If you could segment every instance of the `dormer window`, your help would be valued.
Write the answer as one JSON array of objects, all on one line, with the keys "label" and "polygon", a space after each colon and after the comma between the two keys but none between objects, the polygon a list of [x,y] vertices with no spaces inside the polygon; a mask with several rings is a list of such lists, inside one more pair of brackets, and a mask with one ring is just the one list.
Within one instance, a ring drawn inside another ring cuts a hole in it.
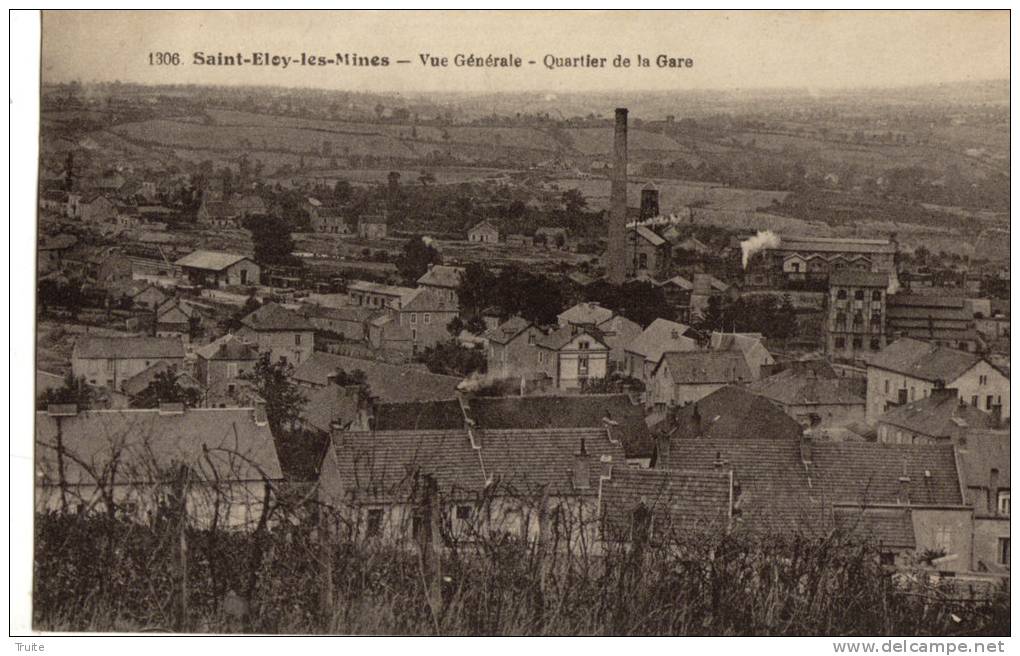
[{"label": "dormer window", "polygon": [[536,337],[534,333],[530,333],[528,336],[528,344],[531,345],[535,345],[536,341]]}]

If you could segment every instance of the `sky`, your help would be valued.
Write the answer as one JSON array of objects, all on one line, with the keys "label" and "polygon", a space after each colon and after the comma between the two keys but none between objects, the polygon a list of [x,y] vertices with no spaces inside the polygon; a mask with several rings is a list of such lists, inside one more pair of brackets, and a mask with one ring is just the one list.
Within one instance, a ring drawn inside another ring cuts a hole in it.
[{"label": "sky", "polygon": [[[121,80],[125,82],[264,85],[378,92],[575,92],[777,88],[835,89],[900,86],[1009,78],[1009,11],[746,11],[670,12],[644,11],[406,11],[370,12],[196,11],[110,12],[46,11],[43,15],[42,69],[44,82]],[[249,56],[255,51],[298,58],[302,52],[334,58],[336,52],[390,57],[391,65],[384,68],[321,66],[196,66],[193,53],[238,53]],[[524,67],[487,69],[453,66],[453,58],[457,53],[522,57]],[[607,68],[546,68],[542,61],[547,56],[566,58],[588,55],[607,58]],[[150,65],[150,52],[179,52],[182,62],[177,66]],[[658,68],[654,59],[659,55],[694,60],[691,68]],[[422,67],[418,57],[426,53],[450,59],[447,68]],[[631,59],[629,69],[610,66],[617,53]],[[635,60],[639,53],[649,59],[650,67],[638,68]]]}]

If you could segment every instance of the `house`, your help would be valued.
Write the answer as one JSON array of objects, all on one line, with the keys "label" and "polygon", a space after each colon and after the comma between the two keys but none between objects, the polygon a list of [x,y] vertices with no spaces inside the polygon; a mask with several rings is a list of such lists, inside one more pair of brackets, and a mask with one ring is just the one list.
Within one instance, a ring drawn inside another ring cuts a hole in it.
[{"label": "house", "polygon": [[143,393],[161,375],[168,373],[172,375],[176,383],[183,388],[196,391],[200,395],[204,395],[204,388],[184,367],[161,360],[130,378],[124,381],[119,391],[129,398],[133,399]]},{"label": "house", "polygon": [[349,234],[349,230],[344,210],[336,207],[320,207],[314,212],[310,212],[310,221],[312,229],[316,232],[334,234]]},{"label": "house", "polygon": [[431,289],[455,302],[458,302],[458,294],[465,272],[465,268],[438,264],[429,264],[428,269],[417,281],[417,286]]},{"label": "house", "polygon": [[415,288],[362,281],[353,281],[348,284],[348,294],[353,305],[360,307],[366,307],[375,309],[390,308],[399,310],[404,303],[416,292]]},{"label": "house", "polygon": [[363,341],[367,339],[366,324],[375,312],[372,308],[358,306],[334,307],[305,303],[298,311],[306,317],[316,330],[316,339],[324,343],[339,339],[343,341]]},{"label": "house", "polygon": [[531,322],[516,315],[497,327],[486,331],[483,336],[488,344],[487,355],[487,373],[493,376],[504,378],[526,375],[537,370],[538,366],[537,344],[544,336],[543,332]]},{"label": "house", "polygon": [[672,406],[681,406],[698,401],[720,388],[729,385],[745,385],[751,382],[752,375],[746,360],[741,353],[733,351],[673,351],[664,353],[653,371],[647,384],[646,403],[660,409]]},{"label": "house", "polygon": [[468,232],[468,241],[478,243],[498,243],[500,234],[499,230],[494,223],[488,220],[484,220],[471,228]]},{"label": "house", "polygon": [[117,212],[117,208],[115,203],[104,195],[94,193],[83,197],[77,204],[77,215],[73,218],[80,218],[83,223],[94,225],[102,223],[111,223],[116,220]]},{"label": "house", "polygon": [[839,437],[845,435],[844,427],[864,422],[866,405],[864,386],[858,380],[820,373],[813,368],[793,368],[786,369],[751,383],[747,390],[768,400],[794,419],[804,428],[821,437]]},{"label": "house", "polygon": [[867,364],[867,407],[866,418],[869,424],[875,424],[878,418],[894,406],[903,405],[927,397],[935,387],[955,388],[959,398],[977,408],[992,413],[997,407],[1002,419],[1008,419],[1010,415],[1009,378],[986,359],[977,355],[909,338],[901,338],[888,345]]},{"label": "house", "polygon": [[690,296],[690,302],[689,313],[692,318],[703,316],[712,298],[723,298],[735,292],[730,285],[707,273],[695,273],[692,278],[692,290]]},{"label": "house", "polygon": [[581,302],[564,311],[557,316],[557,322],[560,327],[571,326],[589,326],[596,327],[612,318],[614,315],[613,311],[594,302]]},{"label": "house", "polygon": [[208,389],[220,382],[237,379],[253,369],[258,358],[258,350],[252,345],[245,342],[233,335],[228,334],[196,350],[196,357],[195,370],[198,381]]},{"label": "house", "polygon": [[762,335],[755,333],[734,333],[712,332],[710,336],[709,349],[715,351],[738,351],[742,353],[747,361],[753,380],[757,380],[761,378],[762,369],[774,364],[775,360],[764,345]]},{"label": "house", "polygon": [[363,239],[384,239],[387,235],[387,228],[388,218],[386,214],[372,214],[361,216],[358,222],[358,235]]},{"label": "house", "polygon": [[683,323],[689,323],[691,319],[691,302],[694,286],[690,280],[678,275],[655,284],[662,289],[667,304],[671,309],[676,320]]},{"label": "house", "polygon": [[235,334],[244,341],[254,345],[263,354],[268,354],[271,361],[275,362],[282,361],[297,365],[309,358],[314,348],[314,326],[302,315],[273,302],[269,302],[241,319],[241,326]]},{"label": "house", "polygon": [[232,530],[254,530],[259,524],[268,494],[269,498],[284,478],[263,407],[238,409],[186,409],[179,404],[168,404],[152,410],[104,410],[78,411],[75,406],[53,406],[36,414],[35,447],[35,512],[62,511],[98,512],[148,523],[173,499],[175,482],[185,489],[190,523],[197,528],[215,526]]},{"label": "house", "polygon": [[427,541],[440,545],[440,534],[453,543],[471,543],[478,534],[493,535],[504,533],[528,541],[537,541],[567,549],[598,542],[600,481],[618,467],[626,467],[622,446],[602,427],[563,429],[486,429],[483,434],[466,425],[454,430],[367,431],[334,434],[319,480],[320,503],[342,516],[335,529],[357,540],[382,540],[410,545]]},{"label": "house", "polygon": [[190,342],[191,334],[200,325],[201,317],[193,306],[179,299],[171,298],[158,307],[156,314],[156,336],[161,337],[179,336],[186,345]]},{"label": "house", "polygon": [[977,352],[982,343],[976,328],[973,312],[968,309],[965,299],[937,296],[895,294],[888,296],[886,310],[886,333],[889,340],[905,337],[928,341],[934,344],[970,352]]},{"label": "house", "polygon": [[597,329],[580,326],[564,326],[537,340],[538,371],[545,374],[557,390],[581,389],[587,381],[605,378],[608,368],[609,347]]},{"label": "house", "polygon": [[683,406],[672,406],[667,412],[650,415],[648,421],[653,432],[658,435],[667,435],[672,438],[709,439],[753,438],[760,440],[795,440],[801,436],[803,429],[799,423],[766,399],[756,395],[742,387],[726,385],[696,401]]},{"label": "house", "polygon": [[228,202],[220,200],[213,200],[207,195],[203,200],[196,214],[197,222],[202,225],[221,228],[239,228],[242,217],[240,212]]},{"label": "house", "polygon": [[451,339],[447,326],[457,315],[458,309],[457,304],[446,295],[428,288],[417,288],[401,298],[398,307],[387,307],[381,310],[367,322],[367,338],[370,345],[376,348],[402,351],[413,353]]},{"label": "house", "polygon": [[833,357],[847,360],[866,359],[886,346],[886,296],[890,275],[886,272],[875,272],[852,269],[839,269],[830,274],[825,324],[826,334],[826,353]]},{"label": "house", "polygon": [[965,441],[958,444],[957,451],[963,476],[966,502],[973,507],[974,517],[974,570],[1006,573],[1010,571],[1011,534],[1010,529],[1010,435],[1008,430],[970,430]]},{"label": "house", "polygon": [[181,269],[184,276],[190,284],[206,287],[247,286],[257,286],[260,281],[260,266],[247,256],[233,253],[216,251],[197,250],[175,261],[175,265]]},{"label": "house", "polygon": [[971,430],[984,430],[998,428],[998,421],[993,415],[968,404],[958,397],[956,389],[936,387],[926,396],[916,401],[892,408],[877,419],[877,437],[879,442],[905,444],[962,443]]},{"label": "house", "polygon": [[463,379],[459,377],[433,374],[423,367],[419,368],[315,351],[309,359],[296,366],[291,375],[293,381],[307,390],[321,389],[329,384],[329,378],[341,369],[349,373],[359,369],[364,372],[373,398],[380,402],[395,402],[450,399],[456,395],[457,386]]},{"label": "house", "polygon": [[658,318],[647,327],[629,344],[624,346],[625,362],[624,370],[627,375],[647,383],[651,380],[652,373],[666,352],[692,351],[698,347],[696,341],[690,337],[685,336],[688,326],[664,319]]},{"label": "house", "polygon": [[39,206],[41,210],[58,213],[64,215],[66,212],[68,198],[68,194],[65,190],[59,189],[45,189],[40,195],[40,199]]},{"label": "house", "polygon": [[112,390],[120,390],[122,383],[160,361],[165,361],[169,364],[184,365],[184,347],[180,339],[152,337],[101,337],[85,334],[76,338],[72,354],[72,370],[75,377],[84,377],[90,384],[107,387]]},{"label": "house", "polygon": [[652,278],[658,278],[664,273],[670,261],[669,243],[649,227],[642,225],[637,225],[627,229],[626,252],[628,259],[628,270],[627,275],[631,277],[648,276]]},{"label": "house", "polygon": [[253,216],[263,216],[267,214],[268,209],[264,201],[260,196],[253,194],[248,194],[236,198],[232,200],[232,204],[233,208],[240,216],[243,219]]},{"label": "house", "polygon": [[871,541],[881,550],[883,563],[909,566],[919,554],[938,552],[946,555],[940,570],[972,571],[973,511],[964,498],[953,445],[903,445],[854,442],[815,442],[809,438],[789,439],[761,439],[746,437],[658,440],[654,467],[677,471],[716,471],[733,473],[733,506],[740,509],[733,522],[746,532],[821,538],[835,531]]},{"label": "house", "polygon": [[744,267],[744,283],[750,287],[765,287],[782,288],[793,281],[811,281],[826,285],[831,272],[847,268],[864,271],[888,273],[894,288],[898,285],[896,278],[896,255],[899,247],[894,240],[881,239],[828,238],[785,236],[776,239],[775,243],[752,255]]},{"label": "house", "polygon": [[170,298],[168,294],[155,285],[145,285],[130,297],[134,307],[155,310]]},{"label": "house", "polygon": [[457,399],[375,404],[371,412],[371,429],[380,431],[427,430],[452,430],[464,427],[466,415],[470,417],[479,431],[494,429],[548,429],[604,427],[622,446],[628,462],[647,462],[652,456],[654,443],[645,421],[644,408],[627,394],[582,394],[491,397],[458,395]]},{"label": "house", "polygon": [[626,364],[626,355],[625,348],[631,344],[643,332],[640,325],[621,315],[617,315],[597,325],[598,330],[602,333],[603,340],[610,349],[609,360],[614,371],[624,371]]}]

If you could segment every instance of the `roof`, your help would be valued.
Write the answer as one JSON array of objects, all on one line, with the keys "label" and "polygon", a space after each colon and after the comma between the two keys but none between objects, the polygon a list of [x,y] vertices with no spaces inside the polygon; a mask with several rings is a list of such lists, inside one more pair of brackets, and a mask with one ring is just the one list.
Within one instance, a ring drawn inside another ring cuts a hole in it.
[{"label": "roof", "polygon": [[658,362],[662,357],[662,353],[674,351],[691,351],[697,348],[697,344],[693,338],[683,336],[690,329],[686,325],[661,318],[657,318],[636,338],[629,344],[625,346],[624,350],[644,357],[647,361]]},{"label": "roof", "polygon": [[709,295],[715,292],[724,292],[729,289],[729,285],[710,274],[702,273],[695,273],[693,277],[694,294],[705,295]]},{"label": "roof", "polygon": [[421,287],[402,298],[400,311],[449,312],[455,312],[459,309],[457,301],[442,293],[432,288]]},{"label": "roof", "polygon": [[305,316],[312,318],[320,318],[341,321],[361,323],[368,319],[372,315],[376,312],[375,308],[360,306],[355,306],[333,307],[325,305],[320,305],[312,303],[303,303],[298,311]]},{"label": "roof", "polygon": [[305,394],[306,400],[301,412],[301,419],[307,424],[325,433],[330,433],[334,420],[346,424],[356,419],[360,408],[359,391],[358,386],[346,386],[329,385],[312,390]]},{"label": "roof", "polygon": [[437,264],[430,267],[416,282],[420,285],[455,289],[460,286],[465,270],[463,267],[457,267]]},{"label": "roof", "polygon": [[457,385],[461,382],[461,378],[436,374],[409,367],[315,351],[308,359],[296,366],[292,376],[295,381],[316,386],[327,385],[327,378],[340,369],[350,372],[357,370],[365,372],[373,396],[383,402],[447,399],[455,398]]},{"label": "roof", "polygon": [[654,246],[660,246],[666,243],[666,240],[646,226],[638,225],[634,229],[637,235],[643,238]]},{"label": "roof", "polygon": [[[522,429],[604,427],[606,418],[614,423],[610,427],[614,439],[619,439],[628,458],[651,457],[653,444],[644,420],[645,413],[641,405],[632,401],[627,394],[606,394],[584,395],[506,397],[474,397],[469,400],[467,413],[479,428]],[[442,401],[394,403],[378,404],[375,409],[375,429],[380,430],[448,430],[464,427],[465,415],[457,398]]]},{"label": "roof", "polygon": [[605,342],[602,333],[598,329],[587,326],[572,326],[568,325],[557,329],[545,336],[539,339],[537,345],[541,347],[557,351],[563,348],[576,338],[586,334],[593,339],[600,345],[607,349],[609,348]]},{"label": "roof", "polygon": [[487,340],[500,344],[506,344],[535,324],[519,316],[514,316],[498,326],[487,331],[484,335]]},{"label": "roof", "polygon": [[916,548],[916,540],[911,509],[907,507],[868,507],[853,505],[833,507],[833,519],[836,526],[847,534],[855,534],[874,540],[878,545],[889,548],[912,550]]},{"label": "roof", "polygon": [[[610,441],[604,428],[573,428],[569,429],[490,429],[474,436],[474,441],[480,448],[473,448],[471,437],[466,430],[350,432],[334,440],[333,450],[346,493],[350,501],[375,502],[409,498],[422,475],[433,475],[441,493],[448,498],[476,500],[482,492],[512,494],[517,496],[554,495],[596,496],[598,492],[598,473],[604,464],[623,465],[624,455],[621,446]],[[574,489],[572,476],[576,454],[582,453],[582,444],[591,468],[590,487]]]},{"label": "roof", "polygon": [[749,382],[754,378],[744,354],[739,351],[693,351],[675,352],[671,351],[663,354],[656,370],[665,366],[674,384],[696,384]]},{"label": "roof", "polygon": [[677,438],[721,439],[794,440],[801,435],[802,429],[798,422],[764,398],[751,393],[744,388],[733,386],[724,386],[692,404],[674,410],[674,415],[653,427],[658,432],[667,432]]},{"label": "roof", "polygon": [[991,470],[998,469],[998,487],[1010,488],[1010,429],[1002,430],[974,430],[968,431],[965,443],[961,443],[958,448],[959,459],[964,475],[965,485],[988,487]]},{"label": "roof", "polygon": [[215,271],[221,271],[243,260],[251,259],[247,256],[234,253],[201,250],[197,250],[177,260],[175,264],[182,267]]},{"label": "roof", "polygon": [[779,246],[770,248],[770,250],[788,251],[809,251],[843,253],[882,253],[891,254],[896,252],[896,245],[888,240],[875,240],[803,237],[782,237]]},{"label": "roof", "polygon": [[183,412],[167,413],[156,410],[109,410],[87,411],[71,416],[54,417],[43,411],[36,413],[36,471],[41,485],[58,485],[56,448],[58,433],[64,450],[74,456],[63,459],[65,479],[70,485],[95,483],[95,476],[89,471],[108,477],[112,463],[117,455],[116,480],[122,483],[148,482],[180,463],[186,464],[205,478],[224,480],[275,480],[283,478],[269,426],[255,423],[253,409],[230,408],[226,409],[190,409]]},{"label": "roof", "polygon": [[249,314],[241,319],[242,325],[254,331],[311,331],[315,328],[306,318],[297,312],[288,309],[274,302],[269,302]]},{"label": "roof", "polygon": [[731,505],[731,476],[729,471],[707,470],[698,471],[613,467],[610,478],[602,483],[602,504],[603,528],[607,539],[629,540],[636,512],[642,506],[651,513],[653,536],[666,536],[675,532],[708,531],[725,527],[729,524]]},{"label": "roof", "polygon": [[694,286],[692,282],[678,275],[664,281],[655,283],[658,287],[675,286],[684,290],[693,290]]},{"label": "roof", "polygon": [[960,401],[955,390],[933,390],[929,396],[891,409],[876,420],[881,424],[887,424],[936,438],[950,439],[966,428],[989,429],[994,427],[995,421],[992,415]]},{"label": "roof", "polygon": [[81,335],[76,338],[72,358],[97,359],[135,359],[184,358],[184,345],[179,338],[143,337],[104,337],[89,335]]},{"label": "roof", "polygon": [[234,360],[253,361],[258,359],[258,352],[256,347],[246,343],[231,334],[227,334],[196,350],[198,357],[207,360]]},{"label": "roof", "polygon": [[870,287],[880,288],[886,288],[889,284],[889,275],[885,272],[874,272],[848,268],[834,270],[829,277],[829,282],[830,286]]},{"label": "roof", "polygon": [[564,311],[558,315],[558,320],[561,325],[568,323],[575,324],[588,324],[596,326],[612,318],[614,314],[612,310],[603,307],[596,303],[581,302]]},{"label": "roof", "polygon": [[712,349],[721,351],[736,350],[746,354],[759,345],[764,349],[763,336],[757,333],[726,333],[713,331],[710,336],[710,345]]},{"label": "roof", "polygon": [[489,220],[483,220],[469,229],[469,233],[474,232],[480,230],[485,230],[499,232],[498,227]]},{"label": "roof", "polygon": [[348,286],[348,292],[356,292],[385,295],[389,296],[398,297],[402,299],[416,292],[417,288],[406,287],[366,281],[351,281]]},{"label": "roof", "polygon": [[914,378],[931,381],[942,380],[948,384],[970,369],[980,360],[979,356],[969,353],[935,345],[910,338],[901,338],[888,345],[871,359],[868,365],[886,370],[904,374]]},{"label": "roof", "polygon": [[165,360],[160,360],[122,383],[121,390],[129,396],[135,396],[143,392],[163,372],[174,372],[174,378],[181,386],[186,388],[201,389],[201,385],[192,376],[182,369],[178,369],[177,364],[172,364]]},{"label": "roof", "polygon": [[786,369],[776,374],[750,384],[748,390],[769,400],[786,406],[811,405],[857,405],[864,406],[865,398],[861,394],[860,386],[853,379],[824,376],[818,376],[814,371],[808,370]]}]

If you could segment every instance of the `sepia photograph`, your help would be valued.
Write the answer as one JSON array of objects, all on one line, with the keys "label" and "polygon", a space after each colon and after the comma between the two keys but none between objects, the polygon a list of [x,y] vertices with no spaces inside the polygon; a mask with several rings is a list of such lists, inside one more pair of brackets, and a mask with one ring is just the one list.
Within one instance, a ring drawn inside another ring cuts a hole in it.
[{"label": "sepia photograph", "polygon": [[1010,11],[182,10],[40,11],[37,158],[10,153],[35,207],[18,219],[34,236],[34,280],[21,321],[34,325],[34,384],[15,366],[10,383],[34,391],[35,406],[24,428],[26,480],[10,497],[30,517],[24,529],[27,634],[206,635],[816,637],[825,652],[1002,652],[1010,633]]}]

